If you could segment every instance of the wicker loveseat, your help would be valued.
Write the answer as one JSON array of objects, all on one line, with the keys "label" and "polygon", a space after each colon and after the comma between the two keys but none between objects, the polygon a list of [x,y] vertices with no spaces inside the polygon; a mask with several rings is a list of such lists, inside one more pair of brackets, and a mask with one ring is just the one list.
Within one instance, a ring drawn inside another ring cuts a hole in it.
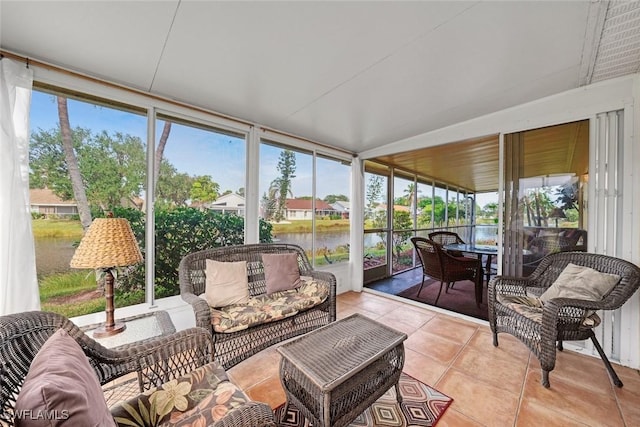
[{"label": "wicker loveseat", "polygon": [[[186,425],[207,419],[202,425],[214,427],[275,426],[270,405],[251,401],[244,392],[230,382],[222,368],[213,361],[213,348],[209,332],[201,328],[192,328],[169,335],[122,346],[115,349],[107,349],[89,337],[68,319],[55,313],[33,311],[0,317],[0,425],[13,426],[19,417],[23,421],[35,416],[53,415],[59,418],[64,425],[88,425],[82,419],[82,412],[98,412],[98,405],[69,405],[69,395],[82,395],[82,386],[93,382],[97,388],[92,395],[103,399],[116,387],[133,385],[133,398],[120,402],[102,402],[111,423],[112,417],[116,425],[129,426],[133,425],[152,426],[170,421],[171,425]],[[52,349],[57,353],[62,353],[60,368],[72,374],[58,383],[58,389],[66,390],[54,395],[56,378],[28,377],[30,370],[32,374],[44,362],[48,373],[55,372],[55,356],[44,359],[42,353]],[[185,407],[171,407],[159,412],[153,404],[154,394],[163,393],[172,385],[177,389],[188,390],[184,397]],[[46,400],[51,404],[63,402],[62,410],[47,408],[46,412],[28,411],[18,400],[29,392],[30,385],[37,394],[46,395]],[[98,378],[81,377],[79,382],[75,380],[82,364],[86,365],[85,371]],[[66,340],[65,348],[52,347],[53,339],[61,336]],[[80,358],[80,363],[75,363],[66,357],[70,347],[75,347],[75,356]],[[137,384],[134,374],[132,384],[123,376],[137,373]],[[88,396],[78,400],[90,404]],[[100,386],[108,385],[104,396]],[[45,393],[43,384],[49,385]],[[72,384],[79,385],[74,390]]]},{"label": "wicker loveseat", "polygon": [[[189,254],[182,259],[179,270],[181,296],[187,303],[191,304],[195,314],[196,326],[211,330],[214,343],[215,360],[227,369],[275,343],[303,334],[334,321],[336,317],[336,279],[332,273],[314,270],[302,248],[291,244],[249,244],[203,250]],[[246,262],[250,300],[247,304],[218,308],[211,307],[203,297],[206,285],[206,260],[222,262]],[[300,277],[306,279],[305,285],[298,289],[267,295],[265,280],[265,270],[262,258],[263,254],[296,254]],[[271,309],[278,304],[277,316],[265,315],[264,307]],[[237,323],[239,319],[252,318],[248,324]],[[246,315],[245,311],[252,312],[256,315]]]}]

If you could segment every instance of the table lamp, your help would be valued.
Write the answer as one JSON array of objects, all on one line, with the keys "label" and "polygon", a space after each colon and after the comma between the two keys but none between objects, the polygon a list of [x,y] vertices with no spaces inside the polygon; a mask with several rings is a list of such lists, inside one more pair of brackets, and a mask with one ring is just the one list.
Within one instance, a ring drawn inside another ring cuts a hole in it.
[{"label": "table lamp", "polygon": [[555,219],[555,226],[557,229],[558,225],[558,219],[566,219],[566,216],[564,212],[561,208],[555,207],[557,208],[553,208],[549,216],[550,219]]},{"label": "table lamp", "polygon": [[105,275],[106,323],[95,331],[93,336],[99,338],[114,335],[125,330],[126,326],[123,322],[116,323],[114,319],[114,278],[112,270],[118,267],[129,266],[141,262],[143,258],[132,230],[128,221],[123,218],[96,218],[92,223],[77,248],[70,262],[72,268],[101,270]]}]

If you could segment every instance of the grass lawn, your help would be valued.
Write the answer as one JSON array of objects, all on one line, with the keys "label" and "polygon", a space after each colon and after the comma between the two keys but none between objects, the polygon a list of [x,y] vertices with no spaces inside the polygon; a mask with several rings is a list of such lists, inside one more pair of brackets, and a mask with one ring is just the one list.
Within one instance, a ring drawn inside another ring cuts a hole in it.
[{"label": "grass lawn", "polygon": [[35,219],[32,222],[33,233],[35,238],[71,238],[80,240],[83,235],[82,227],[80,221],[74,220]]},{"label": "grass lawn", "polygon": [[[312,233],[312,220],[296,220],[288,223],[272,223],[272,233],[277,235],[279,233]],[[342,219],[340,220],[316,220],[316,232],[331,231],[349,231],[349,219]]]}]

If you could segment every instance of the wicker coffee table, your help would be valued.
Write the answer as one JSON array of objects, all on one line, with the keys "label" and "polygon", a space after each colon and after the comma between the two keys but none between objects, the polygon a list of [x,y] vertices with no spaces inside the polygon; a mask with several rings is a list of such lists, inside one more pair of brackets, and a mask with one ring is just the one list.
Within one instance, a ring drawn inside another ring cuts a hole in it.
[{"label": "wicker coffee table", "polygon": [[404,341],[407,335],[359,314],[355,314],[313,331],[278,348],[278,352],[282,355],[280,367],[280,377],[287,399],[283,415],[286,414],[289,404],[293,403],[306,418],[316,426],[335,427],[346,426],[388,390],[391,386],[395,386],[399,402],[398,382],[404,363]]}]

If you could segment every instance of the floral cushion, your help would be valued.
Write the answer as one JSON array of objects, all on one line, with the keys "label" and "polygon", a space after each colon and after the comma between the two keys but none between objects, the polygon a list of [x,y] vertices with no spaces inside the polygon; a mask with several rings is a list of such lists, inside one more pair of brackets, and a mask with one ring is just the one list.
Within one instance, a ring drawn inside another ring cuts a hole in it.
[{"label": "floral cushion", "polygon": [[[542,323],[543,309],[543,303],[539,298],[532,296],[524,296],[506,295],[498,294],[497,299],[499,303],[506,306],[517,313],[538,323]],[[600,317],[593,311],[584,310],[584,314],[582,318],[582,325],[588,327],[595,327],[599,325],[601,321]]]},{"label": "floral cushion", "polygon": [[120,402],[110,410],[117,424],[124,426],[175,426],[210,425],[224,417],[228,412],[245,404],[251,400],[238,387],[229,381],[225,372],[217,363],[210,363],[176,380],[172,380],[155,389],[150,390],[136,397],[125,402]]},{"label": "floral cushion", "polygon": [[319,282],[309,277],[302,277],[301,286],[295,289],[277,292],[270,295],[263,294],[249,298],[248,304],[236,304],[225,307],[211,308],[212,324],[216,332],[223,333],[237,332],[259,324],[271,322],[286,318],[320,304],[325,301],[329,294],[329,286],[325,283]]}]

